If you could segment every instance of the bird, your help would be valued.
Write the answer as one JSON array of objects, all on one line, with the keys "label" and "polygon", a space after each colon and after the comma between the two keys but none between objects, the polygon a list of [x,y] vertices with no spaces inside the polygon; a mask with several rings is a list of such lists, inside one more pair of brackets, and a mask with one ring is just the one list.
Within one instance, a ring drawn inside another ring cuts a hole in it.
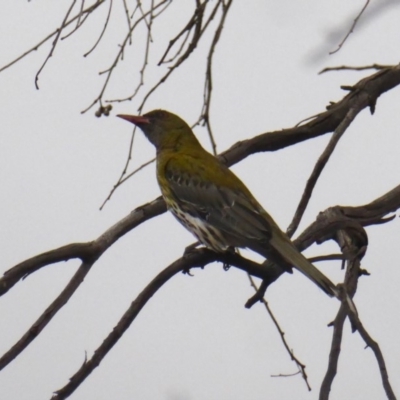
[{"label": "bird", "polygon": [[233,248],[248,248],[280,266],[290,273],[293,267],[305,275],[329,296],[339,297],[337,287],[300,252],[263,207],[259,203],[240,179],[223,163],[216,157],[204,149],[187,123],[178,116],[168,111],[159,109],[140,116],[121,114],[117,116],[136,125],[156,148],[156,171],[159,186],[168,209],[184,227],[192,233],[203,245],[217,252],[224,252]]}]

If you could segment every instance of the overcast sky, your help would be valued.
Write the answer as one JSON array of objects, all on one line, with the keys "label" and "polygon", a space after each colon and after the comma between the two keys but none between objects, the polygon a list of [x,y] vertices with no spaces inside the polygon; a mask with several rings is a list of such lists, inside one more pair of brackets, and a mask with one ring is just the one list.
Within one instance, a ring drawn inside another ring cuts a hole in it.
[{"label": "overcast sky", "polygon": [[[0,169],[1,273],[26,258],[68,243],[93,240],[135,208],[159,196],[153,164],[120,187],[101,212],[99,208],[119,176],[126,160],[132,127],[116,117],[117,113],[136,113],[140,99],[114,105],[111,117],[95,118],[93,109],[85,114],[79,113],[97,97],[105,77],[97,74],[111,65],[127,27],[121,1],[115,1],[111,22],[103,42],[89,58],[81,57],[96,42],[109,6],[104,4],[80,31],[60,44],[39,78],[40,91],[35,89],[34,78],[51,47],[49,43],[0,74],[0,106],[2,122]],[[218,263],[194,272],[194,278],[180,273],[156,294],[108,356],[71,397],[75,400],[141,399],[194,400],[316,399],[326,370],[332,332],[326,325],[333,320],[339,306],[297,272],[283,277],[268,290],[267,297],[296,355],[305,365],[313,391],[309,393],[301,377],[274,378],[270,376],[298,371],[286,352],[273,325],[261,304],[245,310],[244,303],[253,293],[245,274],[232,268],[226,273]],[[399,1],[374,1],[342,49],[329,57],[348,30],[365,1],[268,1],[233,1],[214,60],[214,91],[210,116],[219,152],[237,142],[264,132],[291,127],[303,119],[323,111],[329,101],[338,101],[346,94],[339,86],[351,85],[373,72],[335,72],[317,75],[324,66],[399,63]],[[84,361],[85,353],[90,357],[142,289],[159,271],[181,256],[184,248],[194,240],[168,213],[147,222],[121,239],[101,257],[73,297],[22,355],[0,373],[1,399],[35,400],[51,398],[52,392],[64,386]],[[299,231],[312,222],[318,213],[333,205],[360,205],[372,201],[399,184],[400,112],[400,89],[395,89],[379,98],[375,115],[364,109],[345,134],[319,180]],[[381,346],[394,390],[400,393],[399,294],[400,225],[397,218],[389,224],[367,228],[370,244],[362,264],[372,275],[360,279],[355,301],[366,329]],[[278,152],[257,154],[232,167],[284,230],[290,222],[310,173],[331,135],[327,135]],[[4,353],[20,338],[69,281],[79,264],[75,261],[48,266],[19,283],[0,300],[1,331],[0,352]],[[21,2],[3,0],[0,16],[0,67],[30,48],[60,24],[71,2],[66,0]],[[375,358],[357,333],[353,334],[346,322],[338,373],[330,399],[382,399],[384,395]],[[207,37],[189,62],[150,98],[144,111],[162,107],[176,113],[192,125],[201,111]],[[161,57],[169,40],[185,26],[194,1],[177,0],[155,26],[153,64]],[[106,98],[129,97],[139,79],[136,69],[143,57],[143,29],[134,38],[134,46],[113,78]],[[131,170],[155,156],[153,148],[140,133],[135,139]],[[341,282],[344,276],[337,261],[318,265],[334,282]],[[307,256],[338,251],[334,243],[308,249]],[[197,128],[195,132],[205,147],[210,148],[205,128]],[[151,65],[147,77],[153,83],[162,71]]]}]

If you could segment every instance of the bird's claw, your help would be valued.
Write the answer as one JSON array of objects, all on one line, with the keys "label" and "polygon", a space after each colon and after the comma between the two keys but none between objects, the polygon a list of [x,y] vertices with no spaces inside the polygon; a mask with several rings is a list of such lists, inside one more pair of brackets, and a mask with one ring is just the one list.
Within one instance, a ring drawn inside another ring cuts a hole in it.
[{"label": "bird's claw", "polygon": [[182,271],[182,273],[190,276],[191,277],[195,276],[191,273],[190,268],[184,268]]}]

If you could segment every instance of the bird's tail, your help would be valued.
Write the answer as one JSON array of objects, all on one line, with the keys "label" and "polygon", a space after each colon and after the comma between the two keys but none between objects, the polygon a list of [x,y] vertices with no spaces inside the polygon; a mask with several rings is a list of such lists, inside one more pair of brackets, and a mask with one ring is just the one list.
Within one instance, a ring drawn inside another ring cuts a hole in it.
[{"label": "bird's tail", "polygon": [[273,235],[270,240],[269,244],[274,248],[294,267],[300,271],[330,296],[334,296],[339,298],[339,293],[338,289],[329,278],[328,278],[303,256],[297,249],[290,240],[282,231]]}]

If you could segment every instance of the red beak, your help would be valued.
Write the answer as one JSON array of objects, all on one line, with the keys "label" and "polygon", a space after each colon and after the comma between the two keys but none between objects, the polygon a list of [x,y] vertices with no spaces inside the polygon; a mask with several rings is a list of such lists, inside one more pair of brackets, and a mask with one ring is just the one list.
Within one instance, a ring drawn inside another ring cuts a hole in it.
[{"label": "red beak", "polygon": [[146,124],[150,123],[150,120],[148,118],[140,116],[128,115],[120,115],[122,114],[116,116],[119,117],[132,123],[138,126],[143,125],[141,124]]}]

